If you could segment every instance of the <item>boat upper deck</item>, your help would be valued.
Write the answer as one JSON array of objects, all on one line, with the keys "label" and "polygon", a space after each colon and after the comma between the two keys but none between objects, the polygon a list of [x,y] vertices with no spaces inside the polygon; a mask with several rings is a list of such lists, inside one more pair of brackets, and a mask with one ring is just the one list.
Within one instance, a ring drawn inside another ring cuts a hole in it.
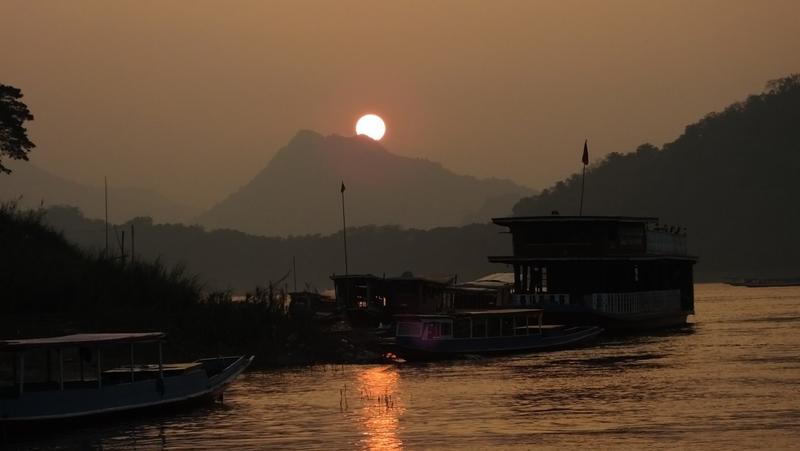
[{"label": "boat upper deck", "polygon": [[455,317],[492,317],[507,316],[530,315],[542,315],[543,309],[525,308],[518,308],[516,309],[499,309],[477,310],[457,310],[448,314],[398,314],[393,316],[398,319],[451,319]]},{"label": "boat upper deck", "polygon": [[613,259],[649,259],[658,258],[697,259],[688,255],[685,229],[681,227],[660,225],[656,217],[592,216],[567,216],[554,215],[548,216],[509,217],[493,218],[494,223],[508,228],[512,235],[513,249],[513,257],[490,257],[490,261],[505,263],[528,259],[557,260],[579,259],[586,260]]}]

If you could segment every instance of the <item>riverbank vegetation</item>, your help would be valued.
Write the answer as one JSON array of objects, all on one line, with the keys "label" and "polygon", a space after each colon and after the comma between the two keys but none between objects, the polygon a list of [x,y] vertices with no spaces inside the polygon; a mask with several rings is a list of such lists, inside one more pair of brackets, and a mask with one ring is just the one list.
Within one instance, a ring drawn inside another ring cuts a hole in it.
[{"label": "riverbank vegetation", "polygon": [[168,334],[167,357],[186,358],[223,354],[254,354],[259,366],[298,364],[317,362],[340,362],[349,358],[340,348],[341,340],[330,340],[323,328],[307,316],[291,316],[279,295],[271,290],[255,290],[243,300],[234,302],[230,292],[206,292],[200,280],[180,266],[169,267],[159,260],[151,261],[107,257],[103,252],[85,251],[42,222],[43,211],[20,210],[14,203],[5,203],[0,209],[0,338],[44,336],[83,332],[144,331],[160,330]]}]

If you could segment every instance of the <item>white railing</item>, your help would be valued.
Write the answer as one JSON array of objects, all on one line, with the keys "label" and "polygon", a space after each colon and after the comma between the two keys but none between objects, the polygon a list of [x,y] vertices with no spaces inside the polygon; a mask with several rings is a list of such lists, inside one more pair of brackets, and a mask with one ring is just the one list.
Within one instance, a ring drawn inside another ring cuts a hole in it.
[{"label": "white railing", "polygon": [[530,294],[514,294],[512,298],[512,304],[516,306],[530,306],[543,304],[570,305],[570,298],[569,294],[541,293],[532,293]]},{"label": "white railing", "polygon": [[681,301],[680,290],[660,290],[658,291],[653,291],[622,293],[593,293],[591,296],[591,305],[593,309],[602,312],[619,314],[624,313],[653,313],[681,311]]},{"label": "white railing", "polygon": [[646,234],[646,244],[647,252],[651,254],[670,255],[687,255],[687,244],[686,237],[683,235],[667,232],[648,230]]}]

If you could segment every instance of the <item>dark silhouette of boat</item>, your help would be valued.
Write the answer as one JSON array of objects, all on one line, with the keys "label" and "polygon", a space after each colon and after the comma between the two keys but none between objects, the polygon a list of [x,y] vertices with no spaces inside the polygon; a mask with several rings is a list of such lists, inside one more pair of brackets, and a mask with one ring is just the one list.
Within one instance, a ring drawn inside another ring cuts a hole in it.
[{"label": "dark silhouette of boat", "polygon": [[600,327],[586,326],[543,325],[542,320],[543,311],[539,309],[491,309],[493,310],[459,311],[446,314],[406,314],[396,315],[396,330],[393,344],[397,354],[405,358],[443,358],[467,354],[494,354],[549,351],[583,345],[592,340],[604,330]]},{"label": "dark silhouette of boat", "polygon": [[[202,359],[187,363],[164,363],[162,359],[161,344],[165,334],[159,332],[143,333],[79,334],[56,337],[0,341],[0,354],[13,356],[13,380],[0,384],[0,421],[4,426],[39,421],[63,420],[192,402],[221,398],[223,391],[253,360],[252,356],[221,357]],[[136,364],[134,350],[144,343],[157,343],[159,360],[153,364]],[[121,347],[126,350],[126,364],[104,369],[104,356],[114,359],[108,351],[113,347]],[[44,367],[35,368],[31,363],[44,363]]]},{"label": "dark silhouette of boat", "polygon": [[641,217],[553,216],[493,218],[494,223],[508,228],[512,236],[513,256],[490,256],[489,261],[514,266],[512,306],[542,308],[548,322],[572,325],[596,325],[613,330],[650,329],[684,325],[689,315],[694,313],[693,266],[698,258],[687,254],[686,234],[684,229],[659,225],[657,218]]},{"label": "dark silhouette of boat", "polygon": [[753,288],[774,287],[783,287],[800,286],[800,278],[740,278],[736,279],[730,279],[725,282],[732,286],[741,286]]}]

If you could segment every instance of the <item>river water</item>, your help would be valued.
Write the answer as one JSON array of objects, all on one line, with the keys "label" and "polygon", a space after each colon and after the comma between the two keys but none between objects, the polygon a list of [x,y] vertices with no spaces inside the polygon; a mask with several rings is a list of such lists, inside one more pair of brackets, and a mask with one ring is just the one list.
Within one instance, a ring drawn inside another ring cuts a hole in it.
[{"label": "river water", "polygon": [[121,419],[114,422],[53,433],[12,445],[37,449],[375,449],[490,448],[509,449],[642,449],[646,448],[743,449],[800,449],[800,287],[752,289],[715,284],[696,285],[696,315],[685,329],[662,334],[623,338],[604,338],[592,347],[550,353],[423,364],[326,366],[244,374],[227,392],[224,404],[155,417]]}]

